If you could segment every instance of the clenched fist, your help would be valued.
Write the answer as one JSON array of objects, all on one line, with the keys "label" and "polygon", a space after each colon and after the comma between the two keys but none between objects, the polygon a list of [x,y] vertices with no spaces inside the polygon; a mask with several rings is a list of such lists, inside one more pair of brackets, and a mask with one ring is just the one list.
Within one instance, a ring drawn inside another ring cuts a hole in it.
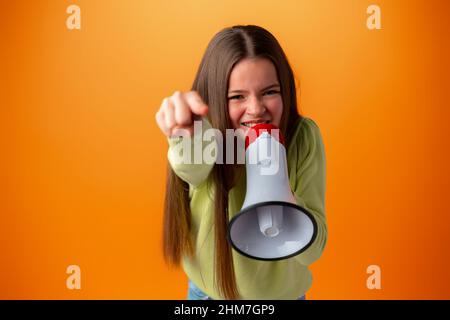
[{"label": "clenched fist", "polygon": [[156,114],[156,121],[163,134],[169,137],[177,135],[177,129],[179,134],[180,133],[179,129],[187,129],[192,137],[194,126],[194,120],[208,113],[208,107],[202,100],[200,96],[196,91],[192,91],[184,93],[177,90],[171,97],[164,98],[160,108]]}]

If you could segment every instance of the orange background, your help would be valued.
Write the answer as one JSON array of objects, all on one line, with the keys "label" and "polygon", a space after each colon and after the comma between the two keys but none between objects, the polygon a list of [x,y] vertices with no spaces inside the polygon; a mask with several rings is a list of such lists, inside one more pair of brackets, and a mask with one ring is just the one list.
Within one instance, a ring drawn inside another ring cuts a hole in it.
[{"label": "orange background", "polygon": [[[155,124],[154,116],[163,98],[178,90],[189,90],[203,52],[213,35],[224,27],[236,24],[258,24],[270,30],[279,40],[286,52],[301,86],[300,112],[317,122],[322,131],[327,154],[327,187],[326,210],[329,228],[329,240],[322,258],[312,266],[314,281],[307,299],[450,299],[450,220],[448,201],[450,197],[449,94],[449,1],[380,1],[382,30],[367,30],[366,9],[372,1],[190,1],[81,1],[49,1],[2,1],[0,5],[1,61],[0,282],[0,299],[184,299],[188,280],[181,269],[169,269],[162,260],[161,238],[167,143]],[[67,290],[66,285],[66,267],[72,264],[81,266],[81,290]],[[366,268],[372,264],[380,265],[382,274],[382,290],[368,290]],[[81,30],[68,30],[66,8],[73,2],[81,7]]]}]

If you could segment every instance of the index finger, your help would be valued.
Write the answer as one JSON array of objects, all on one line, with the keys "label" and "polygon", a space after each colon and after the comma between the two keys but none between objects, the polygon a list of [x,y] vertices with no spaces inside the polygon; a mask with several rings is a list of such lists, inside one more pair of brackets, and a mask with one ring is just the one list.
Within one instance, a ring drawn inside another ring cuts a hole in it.
[{"label": "index finger", "polygon": [[199,94],[195,91],[191,91],[186,93],[185,97],[191,110],[194,114],[201,115],[206,115],[208,112],[208,106],[204,103]]}]

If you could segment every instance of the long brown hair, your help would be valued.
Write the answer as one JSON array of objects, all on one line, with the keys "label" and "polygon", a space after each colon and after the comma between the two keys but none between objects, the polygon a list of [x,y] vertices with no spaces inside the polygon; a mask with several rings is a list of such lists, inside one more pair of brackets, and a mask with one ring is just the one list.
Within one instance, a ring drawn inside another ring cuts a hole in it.
[{"label": "long brown hair", "polygon": [[[192,88],[199,93],[203,100],[209,107],[208,118],[214,128],[219,129],[225,138],[225,130],[233,127],[228,112],[228,104],[227,97],[229,77],[234,66],[241,60],[245,58],[265,58],[271,60],[275,67],[280,85],[283,104],[283,111],[280,124],[281,131],[285,138],[286,145],[288,145],[296,123],[300,118],[297,108],[296,90],[293,72],[283,51],[275,37],[268,31],[260,27],[251,25],[243,26],[239,25],[223,29],[215,35],[208,45],[197,72]],[[227,228],[229,220],[228,205],[228,198],[229,192],[236,182],[237,174],[234,165],[216,163],[213,168],[208,179],[209,185],[214,187],[215,201],[214,227],[215,235],[215,283],[220,294],[227,299],[237,299],[239,295],[235,279],[232,250],[227,240]],[[166,261],[172,264],[179,264],[183,255],[193,256],[195,245],[190,235],[190,221],[189,186],[175,174],[169,164],[164,212],[163,250]],[[222,158],[226,159],[225,149]]]}]

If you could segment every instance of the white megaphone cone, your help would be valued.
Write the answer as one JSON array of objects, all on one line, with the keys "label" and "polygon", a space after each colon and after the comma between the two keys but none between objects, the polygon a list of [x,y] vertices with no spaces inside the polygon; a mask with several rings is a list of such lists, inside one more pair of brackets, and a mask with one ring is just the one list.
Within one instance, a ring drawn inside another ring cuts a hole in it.
[{"label": "white megaphone cone", "polygon": [[313,216],[304,208],[298,206],[289,184],[286,155],[283,138],[280,131],[276,126],[268,124],[259,124],[250,128],[245,139],[246,172],[247,186],[245,199],[241,210],[231,221],[229,225],[228,236],[230,242],[234,249],[248,257],[260,260],[276,260],[285,259],[296,255],[306,250],[313,242],[317,233],[317,224]]}]

